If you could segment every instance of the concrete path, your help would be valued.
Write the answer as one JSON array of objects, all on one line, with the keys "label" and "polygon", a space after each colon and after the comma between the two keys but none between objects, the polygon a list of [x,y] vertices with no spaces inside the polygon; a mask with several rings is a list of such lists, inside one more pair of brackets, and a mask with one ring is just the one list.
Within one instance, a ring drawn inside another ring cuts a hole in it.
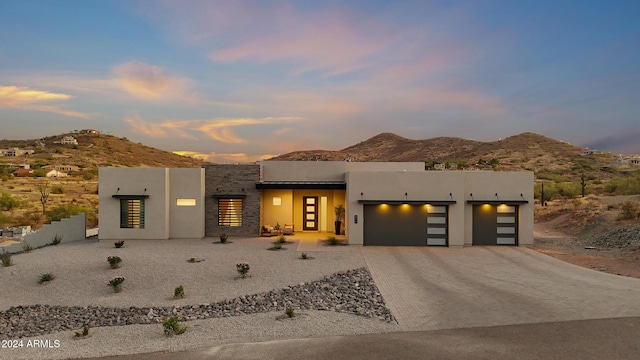
[{"label": "concrete path", "polygon": [[640,344],[637,332],[640,327],[640,318],[622,318],[533,324],[427,331],[405,332],[349,336],[282,340],[257,343],[234,344],[197,349],[175,353],[159,353],[89,359],[85,360],[168,360],[279,359],[349,360],[364,359],[370,360],[393,359],[417,359],[500,360],[536,360],[540,359],[553,360],[578,359],[584,360],[623,359],[635,360],[640,358]]},{"label": "concrete path", "polygon": [[404,331],[430,330],[576,320],[640,316],[640,279],[631,278],[603,273],[569,264],[526,248],[514,247],[477,247],[461,249],[410,247],[363,247],[362,251],[371,273],[384,299]]}]

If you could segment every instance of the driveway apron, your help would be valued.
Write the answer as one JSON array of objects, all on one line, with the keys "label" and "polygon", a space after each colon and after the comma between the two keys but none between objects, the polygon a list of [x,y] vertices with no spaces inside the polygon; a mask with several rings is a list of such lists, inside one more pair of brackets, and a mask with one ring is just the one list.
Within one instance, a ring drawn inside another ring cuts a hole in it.
[{"label": "driveway apron", "polygon": [[576,320],[640,316],[640,279],[631,278],[604,273],[576,266],[522,247],[487,247],[478,246],[461,249],[426,247],[363,247],[362,251],[371,273],[385,301],[396,318],[403,331],[430,330]]}]

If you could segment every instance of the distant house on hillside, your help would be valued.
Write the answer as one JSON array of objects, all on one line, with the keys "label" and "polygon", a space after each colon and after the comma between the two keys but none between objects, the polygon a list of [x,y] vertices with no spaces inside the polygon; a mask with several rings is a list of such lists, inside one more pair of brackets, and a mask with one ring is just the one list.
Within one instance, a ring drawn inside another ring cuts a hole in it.
[{"label": "distant house on hillside", "polygon": [[62,177],[66,177],[68,176],[67,173],[56,170],[51,170],[46,173],[46,177],[55,177],[57,178]]},{"label": "distant house on hillside", "polygon": [[0,156],[13,157],[28,155],[36,153],[35,152],[35,150],[24,150],[18,148],[18,147],[14,147],[12,148],[4,149],[0,149]]},{"label": "distant house on hillside", "polygon": [[78,143],[76,139],[72,136],[66,135],[68,136],[64,136],[61,140],[57,141],[55,141],[53,142],[57,144],[70,145],[77,145]]},{"label": "distant house on hillside", "polygon": [[81,133],[92,134],[96,134],[100,133],[96,130],[92,129],[85,129],[81,131]]},{"label": "distant house on hillside", "polygon": [[30,165],[23,165],[17,170],[13,172],[13,175],[16,176],[22,176],[20,177],[28,176],[34,172],[35,171],[28,166]]},{"label": "distant house on hillside", "polygon": [[51,170],[55,170],[63,172],[68,172],[79,171],[79,167],[74,165],[48,165],[43,167],[46,169]]}]

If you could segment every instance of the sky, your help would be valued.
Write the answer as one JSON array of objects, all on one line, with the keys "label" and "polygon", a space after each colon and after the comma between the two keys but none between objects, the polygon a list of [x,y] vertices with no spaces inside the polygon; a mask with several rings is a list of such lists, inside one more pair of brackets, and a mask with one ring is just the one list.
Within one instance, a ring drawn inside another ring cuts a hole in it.
[{"label": "sky", "polygon": [[640,153],[640,0],[570,0],[377,1],[373,0],[305,1],[128,0],[124,1],[21,0],[0,2],[0,139],[32,139],[90,128],[143,144],[217,162],[249,162],[297,150],[323,149],[340,150],[386,131],[415,140],[449,136],[490,142],[524,132],[533,132],[582,147],[627,154]]}]

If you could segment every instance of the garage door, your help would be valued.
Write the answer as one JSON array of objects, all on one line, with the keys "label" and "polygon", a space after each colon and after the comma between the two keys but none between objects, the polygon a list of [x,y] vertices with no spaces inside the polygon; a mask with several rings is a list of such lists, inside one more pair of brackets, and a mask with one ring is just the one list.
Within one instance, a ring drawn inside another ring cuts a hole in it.
[{"label": "garage door", "polygon": [[472,245],[518,245],[518,240],[517,217],[518,209],[518,205],[499,205],[484,204],[480,205],[474,205],[473,210],[473,234]]},{"label": "garage door", "polygon": [[448,217],[447,206],[435,206],[424,204],[419,205],[401,204],[372,204],[364,206],[364,246],[420,246],[433,245],[444,246],[448,244],[447,237]]}]

